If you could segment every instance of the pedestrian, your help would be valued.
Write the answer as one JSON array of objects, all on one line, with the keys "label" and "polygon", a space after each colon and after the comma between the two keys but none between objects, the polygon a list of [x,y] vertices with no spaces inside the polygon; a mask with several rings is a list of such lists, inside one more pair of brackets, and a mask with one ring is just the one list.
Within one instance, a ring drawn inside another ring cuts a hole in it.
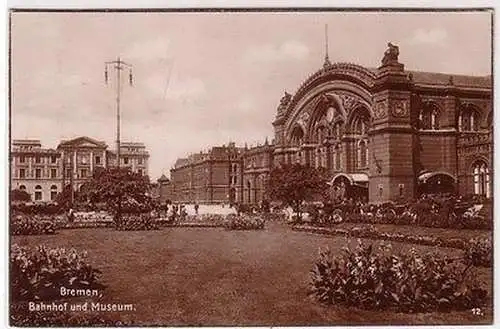
[{"label": "pedestrian", "polygon": [[194,206],[195,212],[195,214],[198,215],[199,207],[199,206],[196,202]]}]

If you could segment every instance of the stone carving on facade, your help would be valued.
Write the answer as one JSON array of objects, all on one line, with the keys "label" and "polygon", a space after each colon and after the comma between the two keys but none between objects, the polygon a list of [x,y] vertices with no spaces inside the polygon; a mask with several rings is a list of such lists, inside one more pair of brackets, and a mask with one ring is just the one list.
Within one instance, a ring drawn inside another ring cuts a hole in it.
[{"label": "stone carving on facade", "polygon": [[387,117],[387,106],[386,101],[379,101],[375,104],[373,112],[374,114],[374,119],[379,120]]},{"label": "stone carving on facade", "polygon": [[409,105],[407,101],[401,100],[395,100],[392,104],[392,115],[395,117],[407,117],[409,114]]},{"label": "stone carving on facade", "polygon": [[399,47],[389,42],[388,45],[388,49],[385,51],[384,56],[382,60],[382,66],[394,64],[399,64],[398,60],[399,52]]},{"label": "stone carving on facade", "polygon": [[289,103],[292,97],[293,96],[289,93],[285,91],[285,93],[283,97],[281,98],[280,102],[280,106],[286,107]]},{"label": "stone carving on facade", "polygon": [[358,99],[357,98],[347,94],[342,94],[344,93],[338,95],[341,99],[343,104],[344,109],[349,113],[350,112],[360,103]]}]

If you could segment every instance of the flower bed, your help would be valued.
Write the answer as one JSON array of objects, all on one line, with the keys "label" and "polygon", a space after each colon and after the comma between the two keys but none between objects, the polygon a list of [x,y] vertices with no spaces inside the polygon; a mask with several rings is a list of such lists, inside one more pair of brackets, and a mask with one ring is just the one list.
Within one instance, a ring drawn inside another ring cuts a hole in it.
[{"label": "flower bed", "polygon": [[445,239],[438,237],[420,236],[397,233],[393,233],[379,232],[374,226],[364,227],[355,227],[351,229],[342,229],[318,227],[306,226],[295,226],[292,230],[330,235],[340,235],[361,238],[391,241],[423,245],[460,249],[464,250],[464,259],[468,259],[473,265],[477,266],[492,267],[492,250],[493,246],[490,239],[474,239],[468,240],[455,238],[449,239]]},{"label": "flower bed", "polygon": [[50,248],[43,246],[31,249],[13,244],[10,253],[10,274],[11,286],[10,284],[11,297],[13,301],[32,300],[49,300],[60,297],[60,288],[63,287],[70,289],[101,289],[104,287],[99,282],[99,276],[101,272],[90,265],[86,260],[86,252],[80,253],[73,249],[69,250],[61,248]]},{"label": "flower bed", "polygon": [[74,222],[113,222],[113,216],[108,213],[109,212],[103,211],[101,211],[97,212],[93,211],[91,212],[75,212],[74,215]]},{"label": "flower bed", "polygon": [[421,256],[416,254],[414,250],[404,254],[393,254],[391,248],[383,247],[377,251],[371,246],[359,244],[355,250],[345,248],[342,254],[334,257],[329,250],[320,251],[320,255],[311,272],[310,291],[319,301],[329,304],[336,304],[374,310],[391,310],[410,313],[421,312],[460,310],[468,310],[481,307],[486,304],[487,292],[477,280],[469,266],[459,261],[429,254]]},{"label": "flower bed", "polygon": [[158,230],[158,226],[155,219],[148,214],[142,214],[138,215],[132,214],[126,214],[128,215],[123,215],[119,223],[118,222],[115,229],[123,231]]},{"label": "flower bed", "polygon": [[258,216],[247,215],[243,215],[237,216],[239,215],[230,214],[229,216],[228,214],[224,223],[224,227],[228,230],[259,230],[264,229],[265,223],[264,219],[262,217]]},{"label": "flower bed", "polygon": [[55,221],[41,219],[29,216],[11,216],[10,221],[10,234],[15,235],[36,235],[55,234],[57,229]]},{"label": "flower bed", "polygon": [[492,267],[493,265],[493,245],[491,239],[471,239],[468,244],[464,251],[464,257],[465,261],[470,263],[475,266]]}]

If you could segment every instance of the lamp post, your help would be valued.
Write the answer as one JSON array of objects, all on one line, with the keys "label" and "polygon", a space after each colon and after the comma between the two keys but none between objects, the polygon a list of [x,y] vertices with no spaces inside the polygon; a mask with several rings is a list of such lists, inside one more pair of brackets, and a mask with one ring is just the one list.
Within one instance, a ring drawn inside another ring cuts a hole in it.
[{"label": "lamp post", "polygon": [[120,108],[121,86],[121,71],[128,69],[129,71],[129,82],[130,86],[133,86],[133,82],[132,65],[127,63],[123,61],[118,56],[117,60],[113,61],[105,62],[105,82],[107,85],[109,76],[108,71],[109,68],[116,70],[116,116],[117,120],[116,125],[116,143],[117,163],[117,167],[120,167]]}]

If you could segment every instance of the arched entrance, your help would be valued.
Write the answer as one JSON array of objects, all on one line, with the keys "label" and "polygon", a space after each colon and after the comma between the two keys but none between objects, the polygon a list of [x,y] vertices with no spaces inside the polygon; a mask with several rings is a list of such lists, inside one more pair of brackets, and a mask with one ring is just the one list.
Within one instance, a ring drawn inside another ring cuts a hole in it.
[{"label": "arched entrance", "polygon": [[418,180],[418,195],[425,194],[454,193],[456,192],[456,178],[452,175],[446,172],[427,172],[419,175]]},{"label": "arched entrance", "polygon": [[351,199],[355,200],[368,201],[368,177],[365,173],[351,174],[340,173],[336,174],[328,184],[331,186],[330,197],[333,201],[340,201],[344,199]]}]

